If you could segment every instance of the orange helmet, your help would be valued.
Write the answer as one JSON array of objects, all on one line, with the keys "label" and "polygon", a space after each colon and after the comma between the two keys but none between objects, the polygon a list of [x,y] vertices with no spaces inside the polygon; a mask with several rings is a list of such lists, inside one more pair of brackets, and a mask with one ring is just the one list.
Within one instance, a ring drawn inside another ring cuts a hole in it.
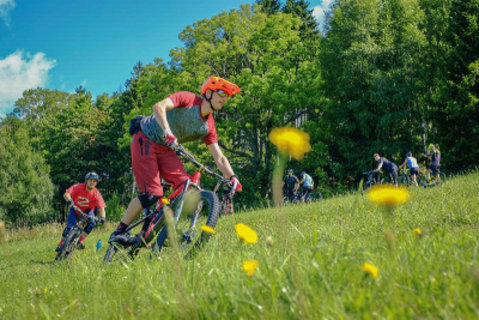
[{"label": "orange helmet", "polygon": [[201,88],[201,94],[204,95],[207,89],[209,89],[213,91],[217,90],[221,90],[225,92],[229,97],[240,92],[240,88],[237,85],[222,78],[214,76],[210,76],[204,83]]}]

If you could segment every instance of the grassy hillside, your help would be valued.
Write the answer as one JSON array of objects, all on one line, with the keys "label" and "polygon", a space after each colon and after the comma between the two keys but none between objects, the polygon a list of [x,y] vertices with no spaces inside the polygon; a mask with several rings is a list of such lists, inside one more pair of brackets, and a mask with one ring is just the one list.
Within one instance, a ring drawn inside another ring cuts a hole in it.
[{"label": "grassy hillside", "polygon": [[[204,249],[191,261],[179,259],[173,250],[164,252],[159,260],[148,260],[149,253],[144,249],[137,260],[127,265],[102,265],[105,248],[95,252],[95,244],[100,238],[105,245],[114,225],[94,231],[87,240],[87,250],[77,251],[69,261],[54,262],[54,248],[60,237],[62,226],[44,226],[32,231],[25,230],[10,234],[7,243],[0,244],[0,319],[58,318],[93,319],[177,318],[260,319],[295,318],[299,319],[338,318],[479,318],[479,173],[453,178],[439,188],[410,188],[411,200],[390,214],[358,194],[330,199],[312,204],[247,212],[220,219],[215,234]],[[234,226],[239,222],[247,224],[257,231],[260,240],[255,244],[243,244],[236,236]],[[242,270],[242,261],[256,259],[260,264],[251,277]],[[362,269],[366,261],[378,268],[377,279]],[[414,233],[413,229],[420,229],[420,235]]]}]

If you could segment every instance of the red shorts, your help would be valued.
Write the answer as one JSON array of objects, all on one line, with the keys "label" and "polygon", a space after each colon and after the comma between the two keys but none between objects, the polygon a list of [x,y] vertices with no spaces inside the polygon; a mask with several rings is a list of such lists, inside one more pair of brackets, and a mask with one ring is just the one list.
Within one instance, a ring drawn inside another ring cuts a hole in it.
[{"label": "red shorts", "polygon": [[140,191],[150,195],[159,196],[163,196],[163,190],[160,177],[169,183],[173,183],[175,188],[182,184],[186,179],[190,178],[185,169],[180,159],[172,149],[154,142],[147,138],[144,132],[140,131],[132,136],[131,148],[132,168],[136,183]]}]

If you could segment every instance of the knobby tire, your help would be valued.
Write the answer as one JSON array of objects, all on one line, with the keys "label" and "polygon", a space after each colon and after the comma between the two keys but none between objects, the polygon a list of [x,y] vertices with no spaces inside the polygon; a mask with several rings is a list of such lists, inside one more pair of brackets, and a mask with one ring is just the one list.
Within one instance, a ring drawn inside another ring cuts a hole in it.
[{"label": "knobby tire", "polygon": [[62,244],[60,251],[57,256],[55,260],[62,260],[63,258],[68,259],[72,254],[75,247],[75,241],[77,237],[76,237],[78,232],[77,231],[74,226],[69,232],[65,238],[64,242]]},{"label": "knobby tire", "polygon": [[[201,230],[202,225],[206,225],[214,229],[216,226],[219,216],[220,202],[216,194],[210,191],[204,190],[200,192],[200,200],[196,206],[196,208],[192,214],[187,217],[183,216],[183,219],[180,218],[176,227],[176,234],[181,251],[183,251],[185,257],[190,257],[208,240],[210,235]],[[158,250],[161,250],[164,243],[158,243]]]}]

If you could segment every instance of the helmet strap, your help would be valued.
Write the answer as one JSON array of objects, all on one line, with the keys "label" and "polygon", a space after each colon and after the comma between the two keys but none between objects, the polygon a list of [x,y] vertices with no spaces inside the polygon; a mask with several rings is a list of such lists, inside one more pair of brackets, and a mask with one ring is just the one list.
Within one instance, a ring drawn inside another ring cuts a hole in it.
[{"label": "helmet strap", "polygon": [[213,97],[214,91],[210,89],[211,93],[210,97],[208,98],[206,93],[206,91],[204,95],[203,95],[205,100],[209,103],[212,110],[216,111],[218,110],[214,108],[211,102],[211,101]]}]

